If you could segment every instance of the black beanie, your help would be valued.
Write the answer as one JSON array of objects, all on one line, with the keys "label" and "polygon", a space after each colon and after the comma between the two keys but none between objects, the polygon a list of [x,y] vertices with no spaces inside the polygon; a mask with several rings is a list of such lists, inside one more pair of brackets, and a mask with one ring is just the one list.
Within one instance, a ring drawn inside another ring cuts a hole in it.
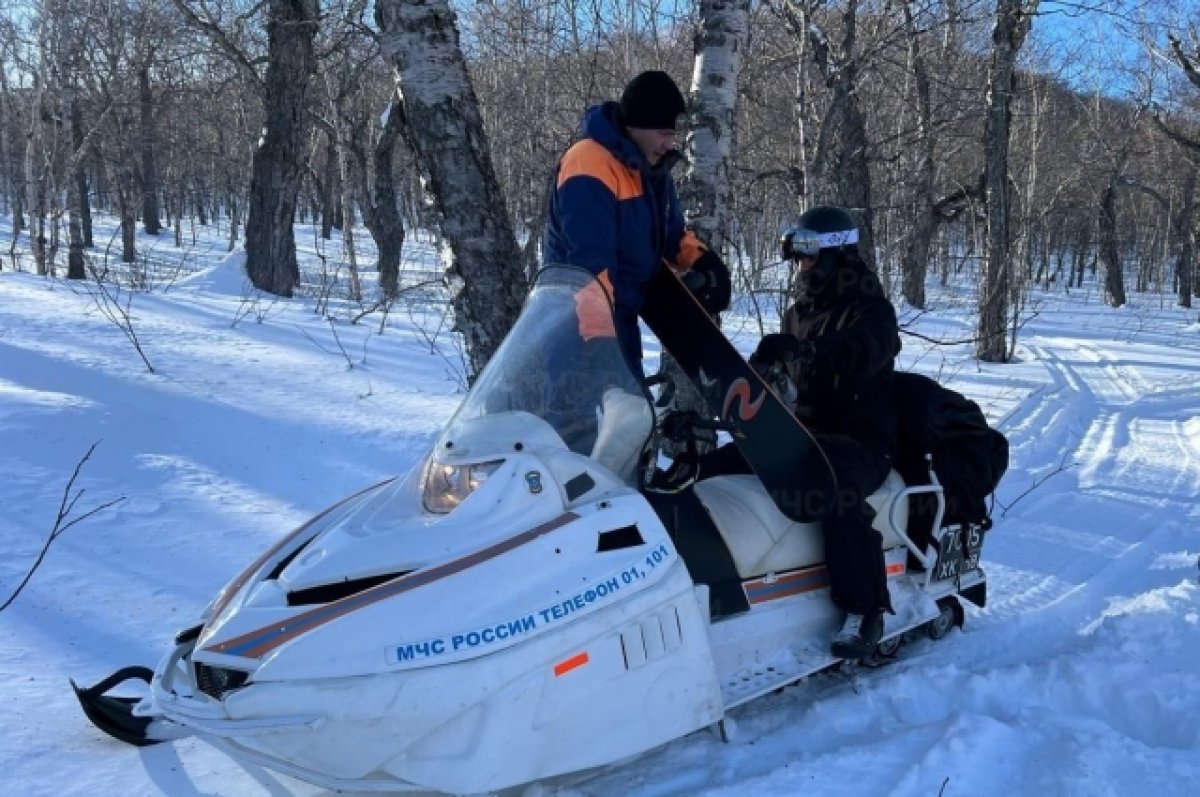
[{"label": "black beanie", "polygon": [[686,104],[678,86],[668,74],[662,71],[653,70],[643,72],[631,80],[624,89],[620,101],[621,118],[626,126],[654,130],[675,130],[677,118],[685,112]]}]

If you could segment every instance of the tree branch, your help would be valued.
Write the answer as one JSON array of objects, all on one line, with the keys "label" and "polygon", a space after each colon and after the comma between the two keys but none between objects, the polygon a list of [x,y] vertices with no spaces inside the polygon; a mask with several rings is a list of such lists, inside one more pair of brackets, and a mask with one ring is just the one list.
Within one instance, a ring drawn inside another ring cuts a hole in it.
[{"label": "tree branch", "polygon": [[1151,117],[1158,129],[1178,144],[1188,149],[1200,152],[1200,141],[1194,140],[1169,126],[1159,113],[1154,113]]},{"label": "tree branch", "polygon": [[90,446],[88,450],[75,466],[73,473],[64,489],[55,521],[48,537],[32,565],[9,598],[0,607],[0,613],[8,608],[16,599],[28,583],[45,558],[52,543],[70,528],[80,522],[124,500],[123,496],[97,506],[83,514],[67,521],[76,504],[85,492],[82,488],[72,496],[71,490],[84,465],[90,458],[100,441],[98,441]]},{"label": "tree branch", "polygon": [[[252,59],[238,47],[216,23],[210,19],[203,19],[182,0],[170,0],[190,25],[203,33],[223,51],[233,65],[253,82],[260,92],[265,92],[265,82],[256,67],[256,63],[261,63],[264,59]],[[244,17],[257,12],[265,3],[260,1]]]},{"label": "tree branch", "polygon": [[1179,38],[1173,34],[1167,34],[1171,49],[1176,59],[1189,81],[1198,88],[1200,88],[1200,69],[1193,58],[1184,52],[1182,44]]}]

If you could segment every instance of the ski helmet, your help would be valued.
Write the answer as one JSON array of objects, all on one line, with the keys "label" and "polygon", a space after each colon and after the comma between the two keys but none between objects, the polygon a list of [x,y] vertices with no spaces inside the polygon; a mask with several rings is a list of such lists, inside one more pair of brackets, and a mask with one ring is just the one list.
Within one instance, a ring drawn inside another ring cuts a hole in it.
[{"label": "ski helmet", "polygon": [[857,253],[858,231],[852,218],[844,209],[830,206],[819,206],[810,209],[800,216],[796,226],[784,233],[781,241],[783,258],[797,262],[803,257],[809,258],[816,257],[816,263],[801,272],[809,292],[820,291],[830,280],[847,253]]},{"label": "ski helmet", "polygon": [[830,206],[817,206],[803,213],[795,226],[784,233],[781,241],[784,259],[795,260],[803,256],[810,257],[815,256],[823,249],[838,248],[858,244],[858,231],[852,218],[844,209]]}]

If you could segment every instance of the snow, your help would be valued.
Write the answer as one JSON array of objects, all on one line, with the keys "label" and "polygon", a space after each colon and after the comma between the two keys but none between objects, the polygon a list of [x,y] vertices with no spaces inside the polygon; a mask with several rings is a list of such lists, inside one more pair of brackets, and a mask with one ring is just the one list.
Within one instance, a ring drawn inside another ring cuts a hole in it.
[{"label": "snow", "polygon": [[[255,295],[215,232],[195,272],[156,290],[119,296],[154,373],[148,371],[125,334],[103,314],[94,289],[7,270],[0,272],[0,602],[11,596],[46,541],[74,468],[93,443],[97,446],[72,487],[79,497],[67,520],[121,499],[62,533],[19,597],[0,616],[0,795],[295,797],[323,794],[314,787],[237,762],[196,739],[136,750],[105,737],[84,720],[66,679],[89,684],[124,664],[154,664],[224,583],[279,536],[340,497],[413,466],[460,400],[461,358],[436,305],[394,310],[382,328],[378,312],[352,324],[353,308],[311,297],[283,301]],[[1200,325],[1168,297],[1133,295],[1130,306],[1113,311],[1085,293],[1033,292],[1038,314],[1022,329],[1017,363],[977,364],[965,343],[938,345],[907,335],[901,366],[935,376],[978,401],[1011,440],[1013,464],[1000,489],[984,556],[990,602],[944,639],[909,642],[895,662],[877,669],[849,667],[819,675],[733,711],[729,743],[703,731],[575,784],[529,787],[526,797],[722,797],[747,794],[894,795],[1191,795],[1200,781],[1200,594],[1197,565],[1200,554]],[[930,286],[933,308],[924,314],[901,308],[911,330],[931,338],[958,342],[972,335],[969,293]],[[725,327],[745,351],[754,346],[757,325],[749,315],[734,314]],[[436,247],[423,245],[415,255],[422,269],[435,268]],[[311,257],[311,231],[297,237]]]}]

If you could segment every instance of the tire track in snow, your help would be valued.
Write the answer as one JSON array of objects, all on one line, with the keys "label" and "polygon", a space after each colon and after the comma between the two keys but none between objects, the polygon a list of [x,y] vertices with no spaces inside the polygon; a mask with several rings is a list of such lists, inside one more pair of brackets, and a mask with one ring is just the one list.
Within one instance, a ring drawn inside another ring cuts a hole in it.
[{"label": "tire track in snow", "polygon": [[[978,654],[985,657],[992,652],[1008,657],[1007,646],[1030,653],[1024,639],[1055,639],[1068,635],[1103,608],[1089,595],[1122,593],[1122,573],[1149,568],[1157,552],[1148,544],[1162,534],[1178,534],[1179,527],[1161,522],[1164,510],[1186,516],[1192,508],[1165,496],[1191,494],[1200,486],[1200,460],[1174,410],[1190,398],[1173,386],[1156,395],[1155,384],[1130,367],[1110,368],[1096,348],[1069,338],[1038,338],[1027,345],[1045,369],[1053,387],[1036,396],[1010,433],[1014,460],[1028,477],[1024,484],[1009,477],[1000,501],[1018,494],[1063,465],[1076,465],[1027,495],[1003,517],[996,517],[996,528],[983,552],[991,583],[992,601],[976,620],[979,627],[996,633]],[[1051,606],[1066,614],[1040,615],[1041,610]]]},{"label": "tire track in snow", "polygon": [[[1011,450],[1010,461],[1023,463],[1025,470],[1035,479],[1059,468],[1063,461],[1063,453],[1071,447],[1071,441],[1078,439],[1085,433],[1096,413],[1096,400],[1086,382],[1070,369],[1059,367],[1060,362],[1048,347],[1028,346],[1038,361],[1044,364],[1052,385],[1033,396],[1009,418],[1001,429],[1008,437]],[[1029,486],[1016,484],[1010,475],[1001,485],[1001,499],[1009,498],[1006,493],[1014,489],[1013,498]]]},{"label": "tire track in snow", "polygon": [[[822,675],[735,712],[741,732],[734,744],[754,744],[755,756],[730,752],[704,734],[675,743],[634,770],[643,781],[630,790],[627,776],[612,774],[564,795],[661,797],[699,794],[722,797],[750,792],[927,795],[948,777],[953,792],[989,795],[1055,791],[1070,782],[1080,794],[1097,774],[1123,791],[1143,784],[1162,796],[1185,793],[1174,787],[1200,770],[1189,757],[1198,740],[1192,720],[1200,698],[1163,702],[1159,685],[1127,681],[1136,675],[1143,651],[1165,651],[1187,630],[1182,609],[1165,626],[1148,606],[1113,612],[1112,597],[1142,593],[1163,552],[1186,547],[1190,532],[1185,521],[1162,522],[1162,513],[1181,506],[1142,487],[1148,476],[1175,496],[1200,448],[1187,434],[1200,432],[1200,420],[1180,420],[1178,413],[1196,394],[1146,378],[1135,366],[1106,364],[1096,348],[1062,337],[1035,339],[1031,347],[1050,384],[1030,396],[1004,423],[1017,467],[1001,497],[1010,502],[1030,484],[1067,464],[1076,464],[1021,500],[997,525],[983,551],[992,601],[946,643],[915,642],[887,669]],[[1186,670],[1174,666],[1162,675],[1186,687]],[[993,782],[996,750],[1005,756],[1005,777]],[[1163,584],[1178,583],[1178,568],[1158,570]],[[870,782],[857,780],[864,757],[872,759]],[[1149,462],[1140,452],[1149,447],[1162,452],[1161,461]],[[1163,766],[1128,766],[1131,755]],[[1174,604],[1195,600],[1194,592],[1171,597]],[[1149,433],[1162,434],[1161,445],[1145,442]],[[699,766],[704,778],[678,775]]]}]

